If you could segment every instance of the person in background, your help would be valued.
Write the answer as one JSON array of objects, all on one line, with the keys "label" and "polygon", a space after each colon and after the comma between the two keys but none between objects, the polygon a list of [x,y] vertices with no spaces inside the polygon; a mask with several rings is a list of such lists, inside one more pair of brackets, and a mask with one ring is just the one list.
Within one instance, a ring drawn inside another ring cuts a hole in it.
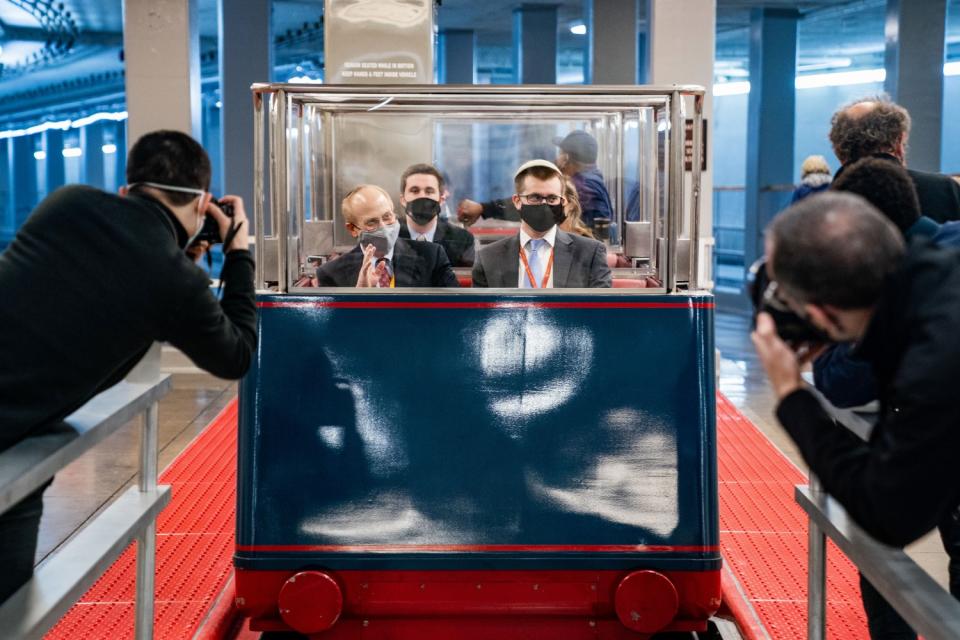
[{"label": "person in background", "polygon": [[564,205],[564,210],[566,217],[560,225],[561,230],[587,238],[594,239],[593,232],[582,222],[582,211],[579,199],[579,196],[573,183],[568,177],[563,178],[565,204]]},{"label": "person in background", "polygon": [[406,223],[401,225],[400,238],[433,242],[442,246],[452,266],[457,267],[471,267],[474,262],[476,241],[471,233],[440,219],[439,214],[446,199],[444,178],[436,168],[428,164],[416,164],[407,168],[402,175],[400,202],[405,209]]},{"label": "person in background", "polygon": [[480,248],[473,270],[473,287],[517,287],[521,288],[610,287],[612,278],[606,259],[605,245],[597,241],[560,230],[557,226],[565,220],[562,173],[557,166],[547,160],[533,160],[520,166],[515,175],[514,205],[519,209],[522,220],[519,233]]},{"label": "person in background", "polygon": [[826,190],[830,185],[832,179],[830,169],[824,157],[820,155],[811,155],[804,160],[801,167],[801,182],[795,190],[792,197],[791,203],[795,203],[800,200],[810,195]]},{"label": "person in background", "polygon": [[[907,147],[912,119],[906,109],[882,96],[877,96],[859,100],[840,109],[832,117],[829,137],[836,156],[842,165],[835,176],[835,180],[845,171],[847,166],[862,158],[874,156],[906,167]],[[908,173],[916,188],[922,214],[938,222],[960,219],[960,183],[948,176],[906,168]]]},{"label": "person in background", "polygon": [[596,139],[586,131],[576,130],[561,138],[557,138],[553,141],[560,149],[556,163],[563,173],[572,180],[579,196],[584,224],[593,229],[595,219],[600,218],[613,222],[613,207],[602,175],[597,167],[598,147]]},{"label": "person in background", "polygon": [[347,194],[342,203],[342,211],[347,229],[358,241],[358,245],[350,251],[320,266],[317,270],[316,282],[319,287],[391,288],[398,287],[458,287],[459,283],[441,246],[432,242],[420,242],[399,238],[400,228],[394,209],[393,200],[385,190],[376,185],[360,185]]}]

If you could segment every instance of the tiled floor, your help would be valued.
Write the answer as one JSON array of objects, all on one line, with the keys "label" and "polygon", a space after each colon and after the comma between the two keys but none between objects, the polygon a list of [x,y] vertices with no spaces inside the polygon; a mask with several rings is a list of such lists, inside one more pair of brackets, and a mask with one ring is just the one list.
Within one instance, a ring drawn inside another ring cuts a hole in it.
[{"label": "tiled floor", "polygon": [[[137,419],[61,472],[44,496],[44,512],[37,555],[38,562],[44,558],[114,496],[136,479],[140,428]],[[802,469],[803,464],[794,446],[773,418],[774,402],[749,340],[749,318],[729,314],[718,314],[716,322],[716,344],[721,353],[720,390],[783,451]],[[173,389],[160,404],[160,469],[165,468],[174,458],[210,421],[236,393],[236,384],[196,372],[181,358],[165,351],[165,370],[173,372]],[[910,554],[941,583],[946,584],[946,556],[935,533],[910,547]]]}]

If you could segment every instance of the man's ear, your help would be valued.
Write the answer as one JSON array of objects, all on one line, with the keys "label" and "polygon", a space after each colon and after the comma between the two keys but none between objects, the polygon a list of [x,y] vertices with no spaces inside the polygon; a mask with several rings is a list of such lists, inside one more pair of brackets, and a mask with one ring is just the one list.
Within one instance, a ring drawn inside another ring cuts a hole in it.
[{"label": "man's ear", "polygon": [[518,195],[514,194],[512,197],[512,202],[515,208],[519,211],[521,208],[522,204]]},{"label": "man's ear", "polygon": [[125,197],[128,195],[129,191],[126,185],[123,185],[118,188],[118,193],[121,197]]},{"label": "man's ear", "polygon": [[359,237],[359,230],[356,226],[349,222],[345,222],[345,226],[350,233],[352,237]]},{"label": "man's ear", "polygon": [[895,155],[898,159],[902,165],[906,166],[907,138],[907,133],[901,136],[893,155]]},{"label": "man's ear", "polygon": [[829,335],[834,335],[842,330],[836,323],[835,316],[828,307],[808,303],[804,305],[804,312],[811,323]]}]

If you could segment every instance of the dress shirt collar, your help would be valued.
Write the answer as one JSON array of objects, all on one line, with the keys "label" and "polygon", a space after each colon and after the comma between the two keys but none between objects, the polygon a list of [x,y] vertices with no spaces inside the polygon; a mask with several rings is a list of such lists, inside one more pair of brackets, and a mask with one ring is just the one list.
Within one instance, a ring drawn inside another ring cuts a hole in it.
[{"label": "dress shirt collar", "polygon": [[[545,234],[541,239],[545,240],[552,248],[555,244],[558,225],[553,225]],[[532,239],[521,226],[520,233],[520,244],[521,248],[527,247],[527,243]]]}]

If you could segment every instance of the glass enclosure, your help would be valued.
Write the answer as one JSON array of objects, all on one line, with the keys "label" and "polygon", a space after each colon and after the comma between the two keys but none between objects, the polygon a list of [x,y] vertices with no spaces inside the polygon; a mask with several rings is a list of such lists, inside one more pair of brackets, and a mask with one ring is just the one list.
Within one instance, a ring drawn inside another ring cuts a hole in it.
[{"label": "glass enclosure", "polygon": [[[700,144],[683,144],[684,130],[699,132],[702,90],[691,88],[534,87],[353,86],[255,85],[257,167],[254,209],[258,254],[258,287],[302,294],[325,291],[309,285],[315,268],[356,249],[357,239],[344,216],[342,201],[358,184],[378,185],[389,194],[398,217],[404,220],[401,177],[408,166],[424,163],[436,166],[444,180],[439,218],[452,226],[468,229],[480,252],[490,243],[519,233],[519,215],[512,199],[516,167],[534,158],[556,161],[579,193],[581,207],[579,233],[604,243],[615,288],[638,288],[659,293],[698,288],[689,275],[697,273],[696,241],[698,198],[700,158],[684,158],[684,152],[697,154]],[[484,217],[462,219],[465,202],[483,206]],[[470,266],[456,268],[460,283],[469,285]],[[684,103],[693,106],[692,113],[684,113]],[[683,127],[688,116],[696,125]]]}]

